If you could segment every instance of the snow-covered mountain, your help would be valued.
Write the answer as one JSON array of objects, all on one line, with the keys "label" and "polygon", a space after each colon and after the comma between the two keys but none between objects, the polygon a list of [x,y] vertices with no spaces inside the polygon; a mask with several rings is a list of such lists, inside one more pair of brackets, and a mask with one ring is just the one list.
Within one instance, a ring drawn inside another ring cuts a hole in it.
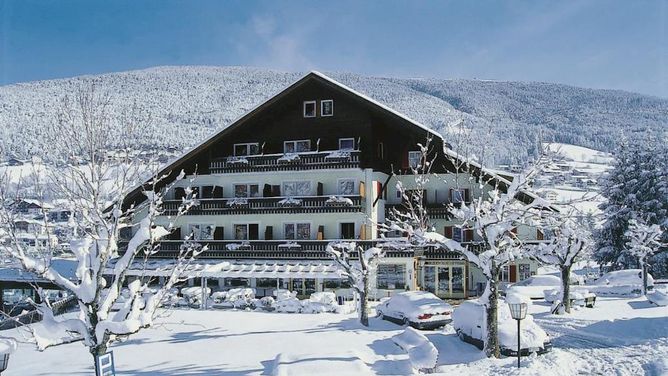
[{"label": "snow-covered mountain", "polygon": [[[668,122],[668,100],[649,96],[619,91],[586,89],[557,84],[466,80],[408,79],[370,77],[346,73],[327,73],[332,77],[437,130],[447,134],[452,125],[464,119],[465,125],[477,131],[474,141],[479,152],[483,147],[487,164],[519,163],[536,150],[541,140],[561,142],[610,151],[622,131],[649,127],[654,128],[665,127]],[[110,106],[112,117],[120,116],[134,106],[149,114],[151,120],[144,123],[142,134],[134,141],[138,148],[146,150],[185,149],[229,125],[232,121],[299,78],[304,73],[290,73],[244,67],[159,67],[142,70],[0,86],[0,158],[6,159],[11,156],[25,158],[48,146],[43,130],[44,126],[55,121],[55,115],[64,96],[71,95],[84,82],[94,80],[98,88],[110,94],[112,102]]]}]

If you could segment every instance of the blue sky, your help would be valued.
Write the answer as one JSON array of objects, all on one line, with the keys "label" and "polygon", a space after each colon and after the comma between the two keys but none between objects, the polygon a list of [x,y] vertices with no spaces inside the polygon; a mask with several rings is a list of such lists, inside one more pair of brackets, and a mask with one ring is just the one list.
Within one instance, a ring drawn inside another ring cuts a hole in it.
[{"label": "blue sky", "polygon": [[69,1],[0,0],[0,84],[136,69],[160,65],[246,65],[293,71],[316,69],[326,71],[346,71],[379,76],[461,78],[560,82],[587,87],[620,89],[668,97],[668,1],[382,1],[376,2],[328,1]]}]

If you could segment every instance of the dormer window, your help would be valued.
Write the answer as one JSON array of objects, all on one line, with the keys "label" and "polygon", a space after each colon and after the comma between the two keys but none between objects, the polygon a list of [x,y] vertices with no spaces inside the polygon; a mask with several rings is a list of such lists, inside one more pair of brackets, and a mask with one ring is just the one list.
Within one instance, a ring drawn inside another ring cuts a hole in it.
[{"label": "dormer window", "polygon": [[423,154],[419,151],[409,151],[408,154],[408,162],[410,167],[416,169],[419,167],[422,155]]},{"label": "dormer window", "polygon": [[321,103],[321,115],[322,117],[333,116],[333,100],[329,99],[331,100],[322,100]]},{"label": "dormer window", "polygon": [[305,118],[311,118],[316,117],[316,101],[305,101],[303,104],[303,114]]},{"label": "dormer window", "polygon": [[244,156],[255,155],[259,154],[259,144],[257,143],[242,143],[238,144],[234,144],[234,156]]},{"label": "dormer window", "polygon": [[339,150],[354,150],[355,148],[355,142],[354,138],[342,138],[340,139],[339,140]]},{"label": "dormer window", "polygon": [[310,140],[297,140],[293,141],[284,141],[284,153],[287,154],[295,153],[308,152],[311,150],[310,146]]}]

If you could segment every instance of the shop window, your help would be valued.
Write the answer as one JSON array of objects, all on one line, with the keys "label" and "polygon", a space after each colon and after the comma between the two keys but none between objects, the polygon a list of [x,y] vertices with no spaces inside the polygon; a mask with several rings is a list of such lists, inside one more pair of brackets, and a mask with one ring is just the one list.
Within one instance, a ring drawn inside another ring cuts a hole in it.
[{"label": "shop window", "polygon": [[377,266],[377,289],[405,289],[406,265],[394,264],[381,264]]}]

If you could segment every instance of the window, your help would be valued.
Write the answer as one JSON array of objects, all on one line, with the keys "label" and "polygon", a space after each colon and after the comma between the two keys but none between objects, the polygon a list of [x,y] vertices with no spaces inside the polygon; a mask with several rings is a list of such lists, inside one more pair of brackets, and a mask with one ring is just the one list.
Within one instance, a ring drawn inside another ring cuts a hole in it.
[{"label": "window", "polygon": [[418,168],[420,163],[421,159],[422,156],[420,151],[409,151],[408,153],[408,157],[409,167],[414,168]]},{"label": "window", "polygon": [[296,240],[307,240],[311,239],[310,223],[284,223],[284,235],[285,239]]},{"label": "window", "polygon": [[354,239],[355,237],[355,223],[341,223],[340,226],[340,238],[343,239]]},{"label": "window", "polygon": [[255,155],[259,154],[259,144],[257,143],[242,143],[238,144],[234,144],[234,156],[244,156]]},{"label": "window", "polygon": [[392,264],[381,264],[377,266],[377,289],[405,289],[405,285],[406,265]]},{"label": "window", "polygon": [[355,142],[354,138],[342,138],[340,139],[339,140],[339,150],[354,150],[355,148]]},{"label": "window", "polygon": [[501,281],[506,282],[507,282],[510,280],[509,275],[510,274],[509,269],[510,269],[508,265],[507,265],[501,268]]},{"label": "window", "polygon": [[446,226],[444,232],[444,236],[459,242],[469,242],[473,241],[473,229],[464,229],[459,227],[453,226]]},{"label": "window", "polygon": [[284,141],[284,153],[289,154],[287,153],[292,153],[309,152],[311,149],[310,144],[310,140],[298,140],[294,141]]},{"label": "window", "polygon": [[528,264],[519,264],[519,280],[521,281],[526,279],[530,277],[531,275],[530,265]]},{"label": "window", "polygon": [[234,197],[237,198],[260,197],[259,186],[258,184],[234,184]]},{"label": "window", "polygon": [[216,227],[212,224],[189,224],[189,232],[193,234],[193,240],[214,240],[214,234]]},{"label": "window", "polygon": [[355,180],[353,179],[339,179],[338,182],[338,194],[341,195],[354,195],[355,193]]},{"label": "window", "polygon": [[311,181],[294,181],[292,182],[283,182],[283,195],[288,197],[297,196],[307,196],[311,195]]},{"label": "window", "polygon": [[469,200],[469,189],[454,188],[450,190],[450,201],[454,204],[459,204],[463,202],[468,202]]},{"label": "window", "polygon": [[312,118],[316,116],[316,101],[306,101],[304,102],[303,103],[303,114],[305,118]]},{"label": "window", "polygon": [[333,100],[329,99],[331,100],[322,100],[321,103],[321,116],[325,117],[329,116],[333,116]]},{"label": "window", "polygon": [[258,234],[259,224],[234,224],[234,240],[258,240]]}]

